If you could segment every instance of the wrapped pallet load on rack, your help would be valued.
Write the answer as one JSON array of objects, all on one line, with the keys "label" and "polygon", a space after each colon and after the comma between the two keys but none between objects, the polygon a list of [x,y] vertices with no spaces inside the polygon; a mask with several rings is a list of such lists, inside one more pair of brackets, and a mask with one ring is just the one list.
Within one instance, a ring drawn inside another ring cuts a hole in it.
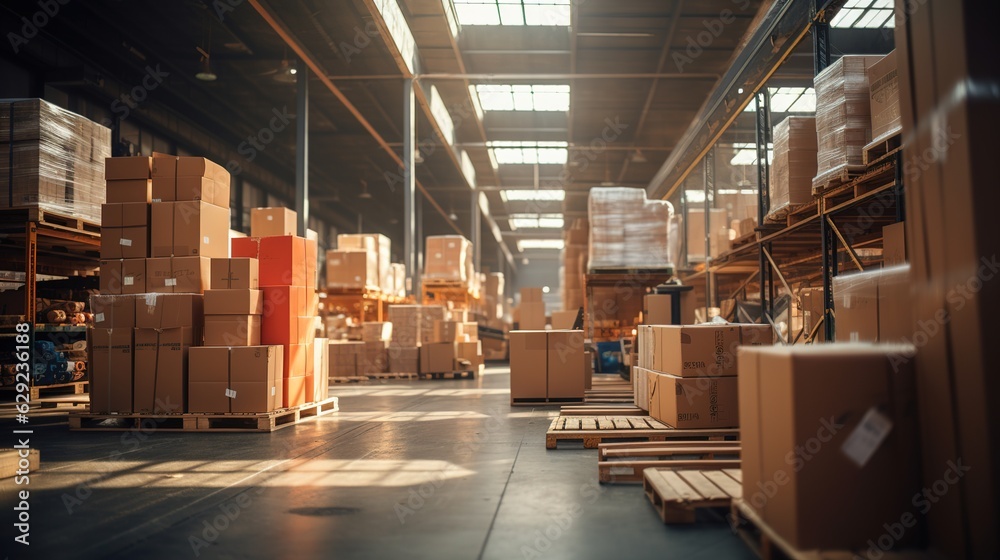
[{"label": "wrapped pallet load on rack", "polygon": [[454,235],[444,235],[440,236],[427,236],[426,242],[424,280],[436,281],[458,282],[469,285],[473,277],[471,244],[465,237]]},{"label": "wrapped pallet load on rack", "polygon": [[0,192],[0,207],[32,208],[97,223],[101,221],[101,206],[105,199],[105,159],[111,157],[111,130],[42,99],[0,99]]},{"label": "wrapped pallet load on rack", "polygon": [[813,193],[820,193],[829,186],[850,175],[864,170],[863,149],[871,135],[870,92],[866,70],[881,58],[876,56],[843,56],[815,77],[817,150],[817,174],[813,181]]},{"label": "wrapped pallet load on rack", "polygon": [[672,266],[673,255],[669,254],[668,230],[673,211],[672,205],[668,201],[647,200],[643,189],[616,187],[598,187],[590,190],[588,214],[590,228],[588,270],[605,268],[626,267],[658,268]]},{"label": "wrapped pallet load on rack", "polygon": [[587,258],[590,226],[587,219],[577,218],[572,224],[570,228],[564,231],[564,247],[562,255],[563,269],[562,287],[563,305],[564,310],[576,310],[583,306],[584,279]]},{"label": "wrapped pallet load on rack", "polygon": [[774,127],[773,137],[774,153],[770,171],[769,191],[770,207],[768,218],[779,218],[785,213],[798,205],[809,203],[813,200],[812,187],[812,179],[816,176],[817,164],[817,144],[816,121],[814,117],[790,116]]}]

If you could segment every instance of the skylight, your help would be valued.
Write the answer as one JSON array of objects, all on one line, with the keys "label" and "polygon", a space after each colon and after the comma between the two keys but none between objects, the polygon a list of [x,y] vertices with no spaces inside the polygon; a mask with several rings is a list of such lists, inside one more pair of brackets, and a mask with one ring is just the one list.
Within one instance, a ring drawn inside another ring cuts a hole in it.
[{"label": "skylight", "polygon": [[564,241],[561,239],[523,239],[517,241],[517,246],[519,251],[522,252],[527,249],[543,249],[560,250],[564,248]]},{"label": "skylight", "polygon": [[495,141],[488,144],[498,164],[556,164],[561,165],[566,163],[568,156],[568,142],[528,142],[506,141]]},{"label": "skylight", "polygon": [[565,200],[565,190],[555,189],[545,189],[543,190],[501,190],[500,195],[504,202],[511,201],[561,201]]},{"label": "skylight", "polygon": [[[815,92],[813,88],[791,87],[780,87],[778,88],[769,88],[770,96],[770,105],[772,113],[815,113]],[[744,112],[753,112],[757,109],[755,103],[750,103],[744,110]]]},{"label": "skylight", "polygon": [[497,84],[481,84],[470,87],[470,91],[475,93],[480,105],[484,111],[568,111],[570,99],[570,85],[519,85]]},{"label": "skylight", "polygon": [[462,25],[549,26],[570,26],[570,0],[454,0],[454,5],[459,21]]},{"label": "skylight", "polygon": [[[733,143],[732,147],[735,151],[734,157],[730,161],[730,165],[734,166],[741,165],[757,165],[757,159],[756,144],[752,143]],[[768,148],[768,162],[770,163],[773,159],[773,145]]]},{"label": "skylight", "polygon": [[512,230],[523,229],[539,229],[546,228],[561,229],[564,225],[564,220],[563,215],[558,213],[548,214],[516,213],[509,217],[508,222]]},{"label": "skylight", "polygon": [[893,0],[848,0],[831,22],[831,26],[837,28],[880,28],[885,27],[894,28],[894,11]]}]

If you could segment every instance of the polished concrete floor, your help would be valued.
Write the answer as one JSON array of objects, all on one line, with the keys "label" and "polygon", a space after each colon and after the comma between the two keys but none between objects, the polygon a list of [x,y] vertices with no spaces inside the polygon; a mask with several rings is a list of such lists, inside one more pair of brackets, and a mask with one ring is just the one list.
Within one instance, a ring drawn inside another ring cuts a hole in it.
[{"label": "polished concrete floor", "polygon": [[[10,558],[119,558],[123,559],[194,558],[345,558],[510,559],[515,558],[592,559],[623,558],[691,559],[752,558],[750,552],[720,516],[708,514],[700,524],[670,528],[661,523],[638,485],[601,486],[597,482],[596,451],[580,447],[546,451],[543,434],[558,408],[509,407],[508,369],[491,366],[479,380],[413,381],[333,386],[330,394],[340,396],[341,412],[270,434],[214,434],[149,432],[101,433],[68,433],[64,416],[35,414],[31,444],[41,450],[42,468],[26,486],[16,486],[11,479],[0,482],[2,553]],[[16,491],[30,489],[30,548],[11,543]],[[0,429],[7,439],[14,424],[3,420]]]}]

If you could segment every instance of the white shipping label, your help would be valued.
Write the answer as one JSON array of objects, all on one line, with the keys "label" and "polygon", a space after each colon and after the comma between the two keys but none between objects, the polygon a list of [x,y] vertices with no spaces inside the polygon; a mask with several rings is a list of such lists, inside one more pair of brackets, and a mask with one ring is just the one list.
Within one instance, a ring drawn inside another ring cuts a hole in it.
[{"label": "white shipping label", "polygon": [[891,431],[892,423],[890,419],[878,411],[876,407],[872,407],[866,412],[861,421],[847,438],[841,447],[845,455],[860,467],[864,467]]},{"label": "white shipping label", "polygon": [[104,322],[105,318],[105,317],[104,313],[97,313],[95,316],[95,322]]},{"label": "white shipping label", "polygon": [[157,203],[162,202],[162,199],[160,198],[155,198],[151,199],[152,202],[156,202]]},{"label": "white shipping label", "polygon": [[228,398],[232,398],[230,399],[236,398],[236,391],[232,389],[227,388],[225,391],[225,396]]},{"label": "white shipping label", "polygon": [[129,247],[132,246],[132,240],[122,238],[124,239],[120,239],[120,245]]},{"label": "white shipping label", "polygon": [[154,293],[150,293],[145,295],[145,303],[146,305],[151,307],[156,305],[157,296],[158,295]]},{"label": "white shipping label", "polygon": [[168,278],[166,279],[165,280],[165,286],[171,287],[176,286],[177,282],[177,278]]},{"label": "white shipping label", "polygon": [[127,286],[130,286],[134,284],[134,280],[133,276],[127,276],[123,277],[123,284]]},{"label": "white shipping label", "polygon": [[271,215],[267,215],[266,218],[267,221],[273,221],[273,216]]},{"label": "white shipping label", "polygon": [[850,309],[851,305],[850,306],[851,301],[849,297],[845,295],[843,298],[843,308],[846,309]]},{"label": "white shipping label", "polygon": [[203,239],[204,244],[208,245],[210,243],[210,239],[208,236],[204,236]]},{"label": "white shipping label", "polygon": [[272,386],[271,390],[271,394],[272,396],[276,395],[276,387]]}]

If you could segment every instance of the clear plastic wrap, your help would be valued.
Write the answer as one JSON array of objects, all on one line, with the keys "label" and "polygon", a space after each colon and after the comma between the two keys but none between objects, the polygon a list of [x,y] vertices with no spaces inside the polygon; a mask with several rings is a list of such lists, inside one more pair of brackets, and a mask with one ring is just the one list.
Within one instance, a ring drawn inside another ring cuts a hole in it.
[{"label": "clear plastic wrap", "polygon": [[779,214],[790,206],[807,203],[813,200],[812,182],[817,170],[817,142],[816,121],[815,117],[790,116],[774,127],[773,133],[774,155],[770,169],[769,192],[770,205],[769,216]]},{"label": "clear plastic wrap", "polygon": [[863,149],[871,134],[870,93],[866,69],[882,58],[878,56],[843,56],[814,78],[816,104],[817,154],[817,174],[813,181],[813,189],[823,189],[831,179],[846,172],[863,170]]},{"label": "clear plastic wrap", "polygon": [[101,206],[105,200],[104,163],[106,158],[111,157],[111,131],[107,128],[41,99],[20,99],[16,100],[0,100],[0,200],[0,208],[15,207],[35,208],[99,223],[101,215]]},{"label": "clear plastic wrap", "polygon": [[646,200],[645,190],[619,187],[597,187],[590,190],[588,214],[590,223],[588,268],[592,270],[607,267],[638,267],[653,268],[672,265],[668,257],[668,233],[669,221],[673,214],[673,207],[669,202]]},{"label": "clear plastic wrap", "polygon": [[473,282],[474,274],[472,263],[471,244],[465,237],[456,235],[444,235],[442,236],[427,236],[426,243],[424,279],[436,280],[457,281],[465,283]]}]

